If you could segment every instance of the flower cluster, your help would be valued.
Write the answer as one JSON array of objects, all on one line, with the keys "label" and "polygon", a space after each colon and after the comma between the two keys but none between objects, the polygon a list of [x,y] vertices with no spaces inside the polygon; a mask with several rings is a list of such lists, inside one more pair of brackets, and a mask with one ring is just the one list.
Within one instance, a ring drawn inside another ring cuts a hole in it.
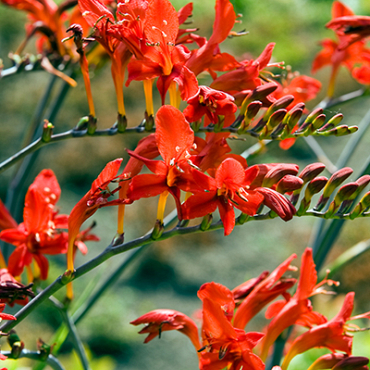
[{"label": "flower cluster", "polygon": [[[295,324],[308,329],[302,334],[297,336],[289,346],[281,367],[282,370],[286,370],[290,362],[296,355],[316,347],[324,347],[331,351],[332,355],[324,355],[313,364],[309,369],[330,369],[342,362],[348,366],[352,365],[365,370],[368,360],[361,357],[352,356],[352,337],[348,333],[354,330],[354,326],[346,322],[361,318],[370,318],[370,312],[351,317],[354,299],[354,292],[346,294],[341,311],[330,320],[314,310],[310,299],[313,295],[326,292],[323,288],[324,284],[332,285],[337,283],[326,278],[317,284],[317,275],[311,249],[306,249],[302,257],[300,273],[295,294],[291,295],[287,290],[296,284],[296,279],[283,277],[287,272],[293,269],[290,264],[296,255],[292,255],[271,273],[265,272],[258,277],[250,280],[231,290],[220,284],[212,282],[202,285],[198,292],[198,296],[202,302],[202,323],[200,339],[197,327],[193,320],[181,312],[165,309],[153,310],[130,323],[134,325],[146,324],[139,334],[148,334],[145,344],[165,331],[177,330],[188,336],[194,346],[199,358],[199,368],[203,370],[239,369],[264,370],[267,356],[272,345],[280,334],[286,329]],[[251,319],[267,305],[266,318],[271,320],[264,332],[246,332],[245,328]],[[270,303],[280,295],[283,299]]]}]

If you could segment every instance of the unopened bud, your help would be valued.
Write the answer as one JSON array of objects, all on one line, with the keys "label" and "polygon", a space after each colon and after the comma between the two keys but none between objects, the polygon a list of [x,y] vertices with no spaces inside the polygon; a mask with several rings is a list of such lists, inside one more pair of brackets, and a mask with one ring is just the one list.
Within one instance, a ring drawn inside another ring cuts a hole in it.
[{"label": "unopened bud", "polygon": [[289,131],[290,132],[296,125],[299,121],[303,114],[303,111],[305,106],[303,103],[299,103],[288,112],[283,121],[283,123],[288,125]]},{"label": "unopened bud", "polygon": [[42,136],[42,141],[46,143],[49,142],[50,142],[52,135],[54,126],[49,121],[45,119],[44,122]]},{"label": "unopened bud", "polygon": [[245,115],[247,118],[251,120],[252,119],[256,116],[262,106],[262,102],[258,101],[252,101],[248,106]]},{"label": "unopened bud", "polygon": [[327,123],[322,127],[318,130],[320,132],[327,131],[332,129],[336,127],[343,119],[343,114],[338,114],[329,119]]},{"label": "unopened bud", "polygon": [[11,348],[11,358],[13,359],[18,359],[24,347],[24,343],[22,342],[17,334],[14,330],[11,330],[7,338],[8,343]]},{"label": "unopened bud", "polygon": [[270,117],[276,110],[287,108],[294,100],[294,96],[292,95],[286,95],[279,99],[274,102],[268,109],[265,116]]},{"label": "unopened bud", "polygon": [[276,111],[269,117],[266,127],[268,133],[272,131],[284,118],[287,112],[287,110],[285,109],[280,109]]},{"label": "unopened bud", "polygon": [[156,220],[156,222],[152,232],[151,237],[154,240],[156,240],[160,238],[164,230],[164,225],[162,221],[158,220]]},{"label": "unopened bud", "polygon": [[323,193],[323,197],[326,198],[330,196],[336,188],[344,182],[353,172],[352,168],[346,167],[339,170],[332,175],[324,189]]},{"label": "unopened bud", "polygon": [[328,180],[326,177],[323,176],[315,178],[309,182],[305,191],[304,197],[301,202],[297,214],[299,216],[303,215],[308,209],[310,205],[313,195],[319,193],[325,186]]},{"label": "unopened bud", "polygon": [[277,184],[276,191],[282,194],[286,193],[287,192],[291,192],[298,189],[301,189],[304,184],[303,180],[300,178],[295,176],[289,175],[285,175]]},{"label": "unopened bud", "polygon": [[252,92],[252,93],[250,97],[250,101],[259,100],[263,102],[266,98],[269,95],[273,92],[278,88],[278,85],[274,83],[266,83],[255,88]]},{"label": "unopened bud", "polygon": [[333,201],[330,205],[326,213],[325,214],[325,218],[330,218],[330,216],[336,212],[343,201],[348,200],[353,194],[357,190],[358,186],[359,185],[354,182],[345,185],[340,188]]},{"label": "unopened bud", "polygon": [[309,124],[313,123],[313,122],[319,115],[323,114],[323,109],[321,108],[317,108],[309,114],[305,120],[304,124]]},{"label": "unopened bud", "polygon": [[320,114],[313,120],[312,125],[315,130],[316,130],[323,126],[325,122],[326,116],[325,114]]},{"label": "unopened bud", "polygon": [[212,223],[213,219],[213,218],[212,214],[207,214],[209,215],[204,216],[200,225],[200,229],[203,231],[204,231],[208,230]]},{"label": "unopened bud", "polygon": [[305,167],[299,175],[300,178],[306,183],[310,181],[316,177],[325,169],[325,165],[321,163],[317,162],[309,165]]},{"label": "unopened bud", "polygon": [[336,364],[332,369],[333,370],[350,370],[361,369],[365,369],[367,364],[369,363],[369,359],[365,357],[359,356],[350,356],[345,358]]},{"label": "unopened bud", "polygon": [[271,168],[267,173],[264,178],[262,185],[262,187],[265,187],[270,188],[286,175],[295,175],[298,173],[299,167],[298,165],[292,164],[277,164]]}]

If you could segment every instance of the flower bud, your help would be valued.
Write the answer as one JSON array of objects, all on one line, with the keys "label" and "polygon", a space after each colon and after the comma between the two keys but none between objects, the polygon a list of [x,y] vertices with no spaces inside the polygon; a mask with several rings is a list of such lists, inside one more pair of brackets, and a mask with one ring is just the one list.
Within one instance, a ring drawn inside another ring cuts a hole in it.
[{"label": "flower bud", "polygon": [[320,114],[313,120],[312,125],[315,130],[319,129],[325,123],[326,115],[324,114]]},{"label": "flower bud", "polygon": [[314,179],[310,181],[306,188],[304,197],[301,202],[300,206],[297,212],[297,216],[301,216],[302,215],[306,212],[310,205],[311,201],[313,195],[320,192],[324,187],[327,183],[328,179],[326,177],[322,176],[320,177],[314,178]]},{"label": "flower bud", "polygon": [[331,129],[336,127],[343,119],[343,114],[338,114],[329,119],[327,123],[317,131],[321,132],[331,130]]},{"label": "flower bud", "polygon": [[365,357],[359,356],[348,356],[350,357],[346,357],[335,365],[332,369],[333,370],[342,370],[367,369],[367,364],[369,363],[369,359]]},{"label": "flower bud", "polygon": [[353,172],[352,168],[346,167],[344,168],[339,170],[333,174],[327,183],[323,191],[323,193],[319,200],[319,201],[315,207],[315,210],[319,210],[318,211],[322,210],[328,201],[330,196],[336,188],[350,176]]},{"label": "flower bud", "polygon": [[298,173],[299,167],[298,165],[292,164],[286,164],[280,163],[282,164],[276,164],[268,171],[263,180],[262,186],[265,187],[270,188],[286,175],[295,175]]},{"label": "flower bud", "polygon": [[355,193],[358,188],[358,184],[354,182],[352,182],[341,187],[335,197],[333,201],[330,205],[327,212],[325,214],[325,218],[329,218],[339,207],[343,201],[347,200]]},{"label": "flower bud", "polygon": [[269,135],[274,129],[277,126],[281,123],[285,116],[287,112],[286,109],[280,109],[276,111],[269,117],[269,118],[259,138],[260,140],[265,138],[269,136]]},{"label": "flower bud", "polygon": [[325,169],[325,165],[319,162],[308,165],[304,168],[299,175],[300,178],[306,183],[310,181],[316,177]]},{"label": "flower bud", "polygon": [[11,348],[11,358],[13,359],[18,359],[24,347],[24,343],[20,339],[16,332],[12,328],[12,331],[11,329],[7,338],[8,343]]},{"label": "flower bud", "polygon": [[295,176],[289,175],[285,175],[277,184],[276,191],[282,194],[283,194],[287,192],[291,192],[298,189],[301,189],[304,184],[303,180],[300,178]]}]

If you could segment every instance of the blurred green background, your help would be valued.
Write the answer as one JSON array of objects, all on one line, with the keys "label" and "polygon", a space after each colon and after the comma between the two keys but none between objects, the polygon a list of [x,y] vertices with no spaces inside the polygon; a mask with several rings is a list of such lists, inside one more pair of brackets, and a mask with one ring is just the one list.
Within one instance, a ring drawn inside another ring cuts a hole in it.
[{"label": "blurred green background", "polygon": [[[142,344],[144,337],[137,334],[138,328],[129,325],[130,321],[152,309],[167,308],[181,311],[190,316],[201,306],[195,294],[202,284],[209,281],[222,283],[231,289],[267,269],[272,269],[295,251],[299,256],[309,243],[316,219],[306,217],[286,223],[279,219],[249,223],[235,229],[229,237],[225,238],[222,231],[175,238],[151,245],[78,325],[79,332],[92,360],[92,369],[197,369],[197,357],[189,340],[178,332],[169,332],[147,345]],[[242,23],[235,26],[236,31],[245,30],[249,32],[246,36],[228,40],[220,46],[222,50],[244,58],[257,58],[268,42],[277,42],[273,55],[274,61],[282,61],[303,74],[309,74],[313,58],[320,49],[319,41],[335,35],[323,26],[330,20],[332,0],[233,0],[236,12],[243,14]],[[78,200],[89,190],[92,182],[107,162],[118,157],[128,158],[125,148],[133,149],[142,135],[122,135],[113,137],[102,137],[75,139],[54,144],[43,148],[23,181],[23,188],[16,194],[20,201],[14,213],[20,222],[25,191],[36,175],[44,168],[52,168],[60,182],[62,194],[59,204],[61,213],[69,213]],[[52,77],[45,72],[32,72],[15,75],[0,80],[0,162],[20,150],[37,105]],[[336,297],[319,296],[314,303],[331,318],[336,314],[343,299],[342,293],[352,290],[356,290],[357,312],[370,310],[369,253],[346,268],[337,278],[342,282]],[[49,343],[53,334],[62,322],[62,318],[52,305],[45,304],[34,312],[16,328],[27,349],[35,349],[37,337]],[[109,65],[92,75],[92,87],[98,119],[99,128],[109,128],[116,120],[116,102]],[[24,37],[25,13],[0,5],[0,55],[6,68],[12,65],[6,55],[16,49]],[[83,82],[78,75],[78,86],[69,91],[63,107],[53,122],[57,133],[73,128],[81,117],[88,113]],[[144,199],[127,208],[125,239],[130,240],[147,232],[155,223],[157,199]],[[317,160],[305,141],[301,139],[288,151],[282,152],[275,142],[260,155],[247,163],[295,162],[302,167]],[[102,251],[110,242],[115,234],[116,220],[116,208],[104,208],[92,217],[98,222],[95,231],[102,240],[98,243],[90,243],[88,256],[77,258],[77,266],[82,264]],[[331,255],[331,259],[359,241],[370,238],[369,221],[362,219],[346,223]],[[129,127],[135,126],[141,121],[145,108],[142,84],[134,81],[124,93]],[[126,257],[120,254],[76,282],[77,296],[89,287],[97,287]],[[194,0],[193,25],[199,27],[201,35],[210,35],[214,14],[214,0]],[[369,108],[369,98],[364,98],[326,112],[331,115],[341,112],[345,115],[345,124],[356,126]],[[349,163],[355,170],[353,181],[369,155],[370,136],[368,132]],[[349,137],[318,139],[334,164]],[[336,96],[360,88],[347,71],[342,68],[337,85]],[[65,256],[52,256],[49,280],[41,285],[46,286],[65,270]],[[79,369],[79,362],[71,354],[72,344],[67,341],[61,352],[61,360],[67,369]],[[368,333],[358,333],[355,339],[355,353],[370,356],[370,339]],[[316,357],[318,351],[311,351],[293,362],[290,369],[306,369]],[[1,174],[0,198],[5,201],[7,189],[15,173],[14,167]],[[370,15],[370,1],[348,0],[347,4],[358,14]],[[316,100],[308,104],[312,109],[325,95],[330,69],[325,67],[316,76],[323,84],[322,92]],[[238,154],[256,142],[252,138],[230,143]],[[262,330],[266,322],[261,314],[250,325],[249,330]],[[30,369],[34,365],[31,361],[12,362],[7,368]],[[50,97],[50,102],[57,94],[63,83],[59,80]],[[172,2],[177,10],[186,3],[177,0]],[[35,53],[32,39],[25,51]],[[9,349],[4,339],[1,350]],[[57,297],[63,300],[64,292],[58,292]],[[167,206],[168,212],[174,207],[170,201]],[[209,81],[206,77],[200,84]]]}]

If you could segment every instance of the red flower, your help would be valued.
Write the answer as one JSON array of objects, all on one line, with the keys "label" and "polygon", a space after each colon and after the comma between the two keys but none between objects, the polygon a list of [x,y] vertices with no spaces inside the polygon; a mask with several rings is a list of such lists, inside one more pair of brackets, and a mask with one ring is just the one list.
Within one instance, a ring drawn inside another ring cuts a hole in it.
[{"label": "red flower", "polygon": [[166,94],[172,82],[178,83],[182,99],[185,100],[194,95],[198,89],[198,84],[195,75],[185,65],[186,60],[190,57],[190,53],[183,45],[176,45],[176,41],[179,27],[179,22],[176,10],[168,0],[154,0],[148,3],[148,7],[145,13],[144,28],[144,35],[146,44],[141,47],[142,56],[137,55],[128,65],[129,76],[126,85],[127,85],[133,80],[148,80],[158,77],[157,86],[162,98],[162,104],[164,104]]},{"label": "red flower", "polygon": [[227,72],[215,79],[210,86],[214,89],[223,91],[233,95],[244,90],[252,90],[263,83],[259,77],[261,71],[268,66],[275,43],[270,43],[256,60],[250,60],[241,62],[239,67],[237,69]]},{"label": "red flower", "polygon": [[[234,322],[235,327],[242,329],[247,325],[251,318],[255,316],[261,309],[281,294],[286,293],[286,290],[292,287],[296,281],[295,279],[281,279],[282,275],[289,269],[291,261],[296,257],[295,253],[275,269],[268,277],[266,276],[262,279],[256,285],[242,302],[239,307],[235,315]],[[238,287],[233,290],[234,295],[239,291],[241,287]]]},{"label": "red flower", "polygon": [[215,179],[210,178],[210,185],[206,193],[196,194],[190,197],[183,205],[183,214],[185,219],[190,219],[204,216],[215,211],[218,207],[224,227],[224,234],[229,235],[232,231],[235,225],[235,218],[234,207],[249,215],[254,215],[258,209],[263,200],[263,196],[257,192],[252,190],[248,190],[248,187],[257,175],[257,168],[245,171],[243,167],[239,162],[232,158],[226,158],[217,169]]},{"label": "red flower", "polygon": [[295,356],[308,350],[315,347],[325,347],[332,351],[332,352],[339,351],[345,352],[347,355],[351,355],[352,351],[352,345],[353,337],[346,333],[346,329],[350,330],[350,326],[346,325],[347,321],[359,318],[370,318],[370,312],[350,318],[354,303],[354,292],[352,292],[347,294],[340,312],[331,320],[322,324],[312,328],[294,340],[283,362],[282,367],[283,370],[287,369],[290,362]]},{"label": "red flower", "polygon": [[268,326],[265,338],[263,339],[261,353],[261,358],[266,359],[270,346],[274,343],[276,339],[285,329],[294,324],[298,324],[304,326],[311,327],[315,324],[322,324],[326,322],[325,317],[318,313],[312,310],[311,303],[308,298],[316,293],[318,288],[329,281],[325,279],[321,283],[317,284],[317,274],[313,260],[311,249],[307,248],[302,256],[301,271],[299,282],[296,292],[293,297],[286,296],[286,300],[276,302],[270,305],[266,313],[266,317],[270,318],[274,317]]},{"label": "red flower", "polygon": [[232,96],[221,91],[215,90],[206,86],[200,86],[197,94],[190,98],[187,102],[189,104],[184,111],[185,118],[190,122],[194,122],[200,120],[205,114],[211,124],[219,124],[219,115],[225,116],[225,120],[222,127],[227,127],[231,125],[235,119],[235,114],[237,107],[234,103],[234,99]]},{"label": "red flower", "polygon": [[[355,65],[362,64],[369,64],[370,56],[370,50],[365,47],[365,43],[362,41],[353,42],[351,36],[341,32],[336,32],[339,39],[338,43],[329,39],[324,39],[321,43],[324,49],[317,55],[313,62],[312,71],[313,73],[324,66],[331,65],[332,69],[328,91],[328,96],[331,97],[334,93],[334,87],[335,81],[339,68],[342,64],[352,72]],[[331,23],[335,24],[336,20],[347,16],[351,17],[354,16],[352,10],[338,1],[334,1],[332,10],[333,18]],[[352,76],[356,78],[356,73]]]},{"label": "red flower", "polygon": [[54,174],[51,170],[44,170],[38,175],[33,184],[29,188],[25,200],[25,205],[23,217],[23,222],[15,229],[6,229],[0,233],[0,239],[12,244],[17,247],[11,255],[9,259],[8,270],[14,276],[18,276],[22,273],[25,266],[29,266],[34,258],[39,267],[42,281],[46,279],[48,274],[48,261],[43,254],[53,254],[66,253],[67,249],[67,234],[64,232],[59,232],[56,230],[66,227],[66,216],[62,215],[58,216],[54,209],[54,207],[60,196],[60,189]]},{"label": "red flower", "polygon": [[197,327],[191,318],[180,312],[167,309],[161,309],[152,311],[142,316],[135,320],[129,323],[133,325],[147,324],[138,334],[149,334],[144,341],[146,344],[157,336],[160,336],[163,331],[177,330],[189,337],[197,352],[201,347],[199,340],[198,331]]},{"label": "red flower", "polygon": [[129,199],[133,201],[145,197],[152,197],[167,192],[173,195],[178,207],[179,218],[181,218],[180,189],[184,191],[197,192],[203,192],[208,185],[209,177],[197,170],[189,164],[190,152],[194,142],[194,134],[184,116],[180,111],[173,107],[169,106],[163,106],[158,111],[156,117],[156,138],[158,150],[164,161],[152,160],[142,157],[134,152],[128,151],[131,156],[142,161],[154,174],[148,174],[138,175],[133,178],[129,190],[128,195]]},{"label": "red flower", "polygon": [[213,283],[208,283],[203,285],[198,293],[203,302],[203,320],[202,333],[204,349],[208,351],[201,351],[200,369],[205,370],[219,370],[226,367],[233,370],[240,370],[241,368],[257,370],[263,370],[265,366],[259,357],[252,352],[252,350],[262,338],[264,334],[253,332],[247,333],[240,329],[234,328],[230,321],[233,307],[232,292],[222,285]]}]

